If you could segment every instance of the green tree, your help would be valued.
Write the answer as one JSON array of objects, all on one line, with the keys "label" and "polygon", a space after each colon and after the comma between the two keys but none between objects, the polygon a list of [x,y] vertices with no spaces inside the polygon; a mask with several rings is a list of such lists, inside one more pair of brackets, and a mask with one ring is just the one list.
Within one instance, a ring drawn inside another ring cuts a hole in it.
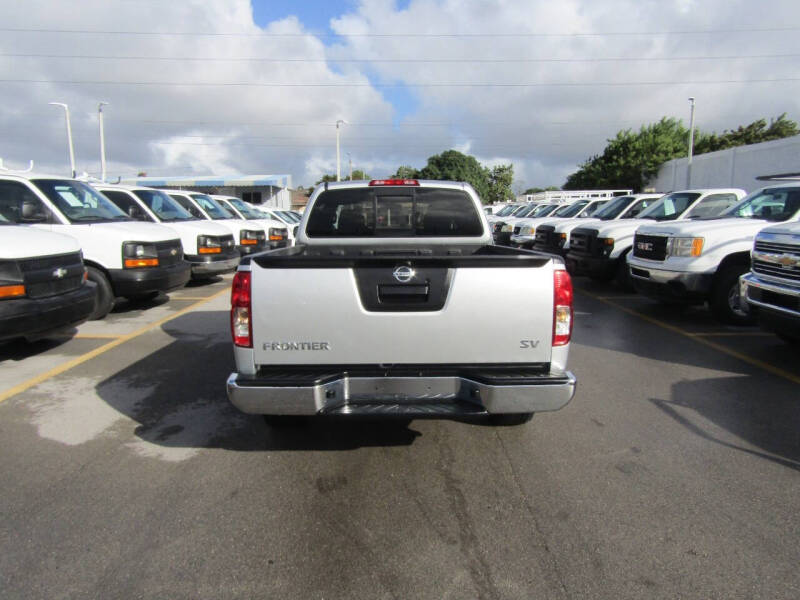
[{"label": "green tree", "polygon": [[581,165],[578,171],[567,178],[564,189],[632,188],[640,191],[658,171],[661,164],[685,152],[688,131],[679,120],[672,118],[662,118],[658,123],[640,127],[639,133],[629,129],[618,132],[615,138],[608,140],[608,144],[602,154],[594,156]]},{"label": "green tree", "polygon": [[545,188],[533,187],[527,189],[522,193],[526,195],[531,194],[548,191],[560,191],[562,188],[555,186],[549,186]]},{"label": "green tree", "polygon": [[316,181],[315,186],[321,184],[319,183],[331,182],[335,182],[336,180],[336,176],[334,173],[333,175],[329,174],[324,174],[320,179]]},{"label": "green tree", "polygon": [[797,123],[788,119],[785,112],[767,125],[766,119],[759,119],[745,126],[741,126],[734,130],[725,130],[720,136],[715,133],[707,134],[696,132],[696,137],[694,153],[699,154],[721,150],[733,147],[770,141],[800,134]]},{"label": "green tree", "polygon": [[352,179],[348,173],[348,179],[357,180],[370,180],[371,178],[369,174],[362,170],[356,169],[352,171]]},{"label": "green tree", "polygon": [[507,164],[494,166],[489,173],[489,185],[486,200],[490,204],[512,200],[514,197],[511,187],[513,182],[513,164]]},{"label": "green tree", "polygon": [[[615,138],[609,140],[602,154],[593,156],[583,163],[578,170],[567,178],[564,189],[629,188],[639,191],[656,175],[661,165],[668,160],[686,155],[688,148],[688,129],[678,120],[671,118],[662,118],[659,122],[641,127],[639,131],[626,130],[618,132]],[[720,134],[706,134],[696,130],[694,154],[699,154],[744,145],[779,139],[798,134],[798,125],[783,114],[767,124],[766,120],[760,119],[748,125]]]},{"label": "green tree", "polygon": [[475,157],[453,150],[448,150],[438,155],[429,157],[426,166],[417,172],[417,177],[423,179],[465,181],[470,183],[476,191],[482,202],[486,203],[489,192],[489,170],[481,164]]},{"label": "green tree", "polygon": [[414,179],[419,177],[419,174],[418,170],[411,166],[407,165],[401,165],[397,170],[391,177],[397,179]]}]

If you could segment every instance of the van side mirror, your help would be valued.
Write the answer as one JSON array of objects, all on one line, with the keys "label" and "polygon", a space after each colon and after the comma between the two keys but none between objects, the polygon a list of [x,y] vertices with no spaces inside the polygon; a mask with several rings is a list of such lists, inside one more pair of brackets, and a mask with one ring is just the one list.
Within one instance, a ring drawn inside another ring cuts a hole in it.
[{"label": "van side mirror", "polygon": [[21,221],[27,223],[39,223],[47,221],[47,214],[43,211],[41,206],[38,202],[29,200],[23,200],[22,207]]}]

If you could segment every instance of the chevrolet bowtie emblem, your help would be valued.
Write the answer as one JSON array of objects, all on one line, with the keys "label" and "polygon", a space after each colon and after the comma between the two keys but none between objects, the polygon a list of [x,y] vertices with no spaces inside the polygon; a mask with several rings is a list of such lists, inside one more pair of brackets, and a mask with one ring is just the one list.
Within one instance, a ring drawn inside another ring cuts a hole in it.
[{"label": "chevrolet bowtie emblem", "polygon": [[52,275],[56,278],[61,279],[66,276],[67,272],[68,271],[64,268],[59,268],[54,271],[53,271]]}]

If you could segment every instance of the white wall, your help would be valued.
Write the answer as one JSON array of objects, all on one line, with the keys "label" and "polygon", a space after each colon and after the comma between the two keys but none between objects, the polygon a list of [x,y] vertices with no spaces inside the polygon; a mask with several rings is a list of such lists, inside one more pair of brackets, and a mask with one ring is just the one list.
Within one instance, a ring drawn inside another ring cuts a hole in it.
[{"label": "white wall", "polygon": [[741,188],[749,192],[770,184],[765,181],[758,181],[755,177],[787,173],[800,173],[800,136],[745,146],[693,156],[691,183],[687,185],[687,158],[674,159],[662,165],[655,179],[651,180],[648,187],[660,192],[692,188],[732,187]]}]

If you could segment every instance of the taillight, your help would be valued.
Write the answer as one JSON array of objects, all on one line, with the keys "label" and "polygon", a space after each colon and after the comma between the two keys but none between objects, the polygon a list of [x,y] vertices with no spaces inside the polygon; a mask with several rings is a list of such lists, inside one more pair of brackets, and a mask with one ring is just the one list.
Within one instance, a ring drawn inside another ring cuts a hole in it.
[{"label": "taillight", "polygon": [[384,179],[380,180],[371,180],[368,185],[372,187],[379,186],[420,186],[418,180],[414,179]]},{"label": "taillight", "polygon": [[236,272],[234,276],[232,284],[231,305],[231,328],[233,341],[234,345],[242,347],[252,347],[251,291],[251,272]]},{"label": "taillight", "polygon": [[560,346],[568,344],[571,337],[573,317],[573,290],[570,276],[566,270],[561,269],[554,271],[554,301],[552,346]]}]

